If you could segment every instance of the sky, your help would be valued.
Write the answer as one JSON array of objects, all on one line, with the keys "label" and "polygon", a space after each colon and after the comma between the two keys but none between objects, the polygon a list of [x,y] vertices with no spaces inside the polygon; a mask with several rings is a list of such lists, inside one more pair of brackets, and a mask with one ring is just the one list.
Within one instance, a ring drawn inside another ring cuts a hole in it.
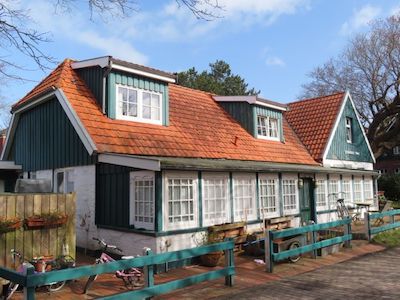
[{"label": "sky", "polygon": [[[69,11],[54,7],[55,0],[14,0],[12,4],[27,9],[32,19],[30,26],[41,32],[47,32],[47,37],[52,41],[40,45],[41,49],[59,62],[66,58],[80,60],[107,55],[170,72],[184,71],[191,67],[201,70],[207,69],[209,64],[218,60],[224,60],[229,63],[233,72],[243,77],[249,84],[249,88],[253,87],[261,91],[261,96],[276,101],[284,103],[296,100],[301,94],[303,84],[309,81],[307,74],[330,58],[339,55],[354,34],[367,31],[369,22],[379,18],[384,18],[400,10],[400,1],[322,0],[218,0],[223,9],[216,12],[221,17],[211,21],[197,20],[186,7],[177,5],[176,0],[137,0],[137,10],[128,18],[104,16],[100,18],[95,15],[92,19],[83,0],[74,1],[75,7]],[[51,71],[40,71],[32,61],[13,51],[6,54],[28,70],[18,74],[30,80],[25,82],[11,81],[7,82],[7,93],[2,92],[5,103],[14,103],[28,92]]]}]

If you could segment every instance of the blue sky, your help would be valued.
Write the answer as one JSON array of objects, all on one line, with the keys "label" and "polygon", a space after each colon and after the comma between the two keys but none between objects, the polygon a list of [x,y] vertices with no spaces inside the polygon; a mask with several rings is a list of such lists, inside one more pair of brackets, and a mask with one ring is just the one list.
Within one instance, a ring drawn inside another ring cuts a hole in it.
[{"label": "blue sky", "polygon": [[[172,72],[182,71],[194,66],[199,70],[207,68],[209,63],[219,59],[227,61],[231,66],[233,72],[244,77],[251,87],[261,90],[261,96],[284,103],[295,100],[301,94],[301,85],[308,81],[307,74],[315,67],[341,52],[352,35],[366,30],[368,22],[377,18],[384,18],[400,9],[400,1],[313,0],[218,0],[225,9],[219,13],[225,17],[210,22],[198,20],[184,7],[179,8],[174,0],[156,1],[138,0],[140,10],[127,19],[109,18],[104,22],[98,19],[90,20],[86,7],[77,4],[77,9],[69,13],[61,10],[56,11],[49,0],[20,0],[17,5],[29,9],[33,22],[32,26],[40,31],[48,32],[52,42],[41,45],[42,49],[60,62],[67,57],[79,60],[106,55],[112,55],[118,58]],[[22,83],[8,82],[8,92],[3,94],[5,102],[14,103],[25,94],[49,72],[38,71],[32,62],[12,52],[9,57],[16,59],[29,70],[20,74],[33,81]]]}]

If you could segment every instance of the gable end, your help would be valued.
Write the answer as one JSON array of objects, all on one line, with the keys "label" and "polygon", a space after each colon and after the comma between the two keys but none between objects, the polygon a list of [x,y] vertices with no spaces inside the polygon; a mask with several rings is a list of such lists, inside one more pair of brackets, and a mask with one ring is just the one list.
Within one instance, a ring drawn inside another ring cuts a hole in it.
[{"label": "gable end", "polygon": [[[374,163],[374,157],[364,131],[361,124],[353,103],[349,93],[346,93],[344,97],[341,109],[330,137],[324,153],[324,160],[337,160],[353,162],[357,162]],[[348,143],[346,136],[346,118],[351,120],[352,141]]]}]

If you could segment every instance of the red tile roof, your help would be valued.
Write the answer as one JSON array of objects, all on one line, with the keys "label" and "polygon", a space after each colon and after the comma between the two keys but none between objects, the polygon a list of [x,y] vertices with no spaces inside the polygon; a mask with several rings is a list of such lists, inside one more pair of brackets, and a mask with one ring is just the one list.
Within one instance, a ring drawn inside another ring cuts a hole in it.
[{"label": "red tile roof", "polygon": [[61,88],[94,142],[99,152],[105,152],[137,155],[200,158],[245,160],[316,165],[316,163],[285,120],[283,123],[285,143],[256,139],[237,123],[208,93],[179,86],[174,84],[169,84],[169,100],[170,122],[169,126],[163,126],[147,124],[136,122],[111,119],[103,115],[93,95],[85,83],[70,66],[71,60],[66,60],[58,67],[26,96],[18,102],[14,108],[52,87]]},{"label": "red tile roof", "polygon": [[332,131],[342,103],[345,93],[341,92],[331,95],[298,101],[289,104],[289,110],[285,112],[285,116],[290,125],[316,161],[322,161],[325,148]]}]

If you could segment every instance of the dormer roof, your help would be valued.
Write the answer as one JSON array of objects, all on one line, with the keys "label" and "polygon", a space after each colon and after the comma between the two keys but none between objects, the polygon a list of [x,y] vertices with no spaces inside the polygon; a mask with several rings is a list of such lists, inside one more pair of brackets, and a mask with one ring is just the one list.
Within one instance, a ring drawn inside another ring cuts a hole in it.
[{"label": "dormer roof", "polygon": [[161,156],[166,157],[221,159],[312,165],[318,165],[313,159],[285,120],[283,122],[283,128],[285,135],[285,142],[258,140],[251,135],[218,104],[210,93],[183,87],[169,82],[169,126],[160,126],[129,121],[111,119],[103,114],[94,96],[83,80],[72,66],[74,62],[70,60],[66,60],[12,108],[15,112],[21,109],[45,93],[50,90],[57,90],[63,95],[81,124],[93,142],[95,151],[99,153],[110,153],[157,157]]},{"label": "dormer roof", "polygon": [[325,149],[331,135],[343,101],[346,94],[344,91],[331,95],[307,99],[293,102],[288,105],[289,110],[285,112],[285,116],[290,125],[316,161],[322,162]]}]

